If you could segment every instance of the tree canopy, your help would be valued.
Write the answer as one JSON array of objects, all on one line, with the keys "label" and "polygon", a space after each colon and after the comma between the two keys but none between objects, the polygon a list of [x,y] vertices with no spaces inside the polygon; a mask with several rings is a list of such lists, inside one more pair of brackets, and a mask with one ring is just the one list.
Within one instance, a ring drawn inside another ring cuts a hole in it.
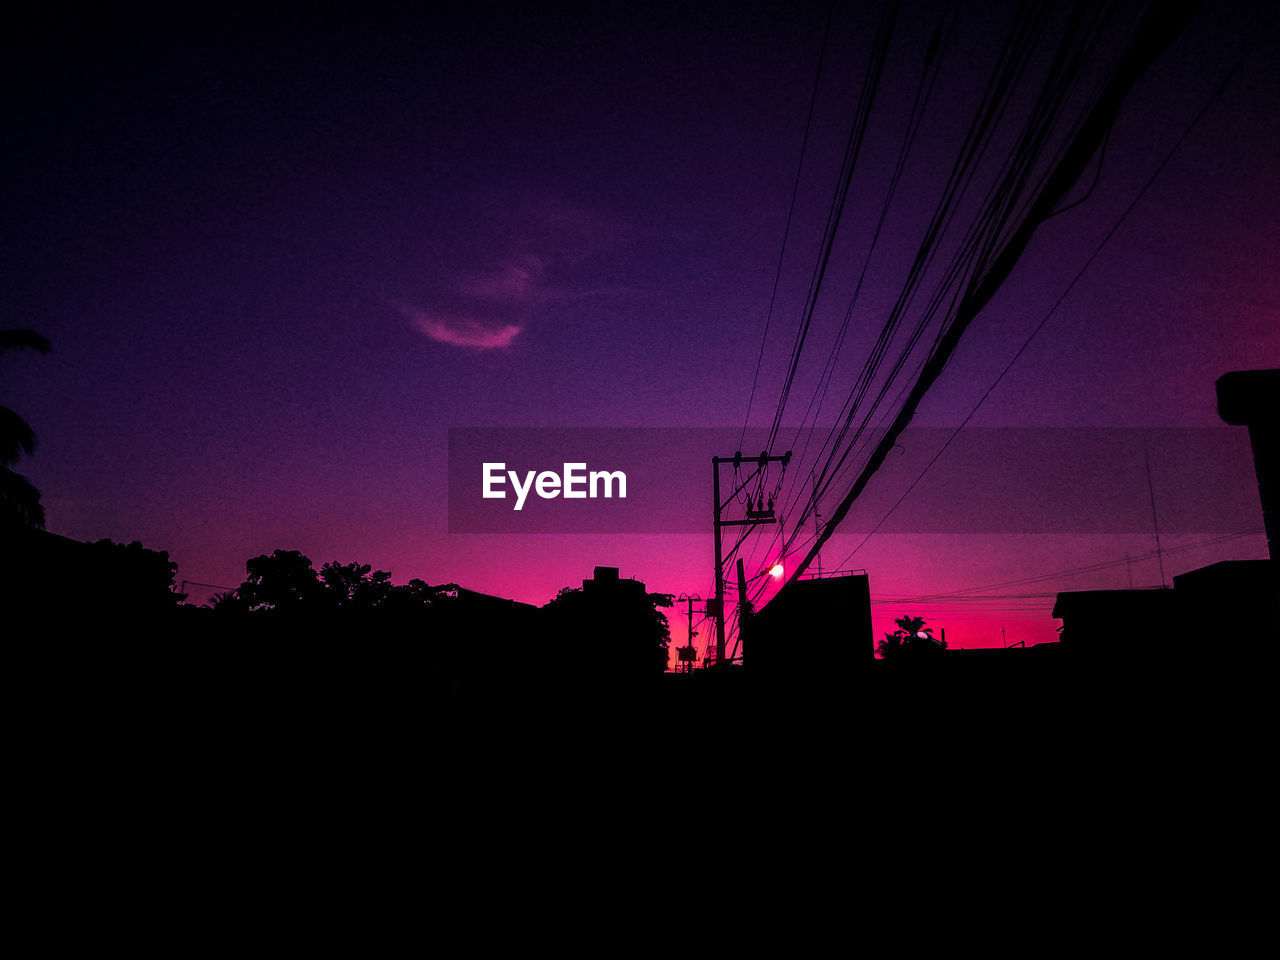
[{"label": "tree canopy", "polygon": [[402,586],[391,584],[391,572],[373,569],[369,564],[329,562],[316,571],[312,561],[298,550],[278,550],[252,558],[246,562],[246,578],[237,589],[215,595],[210,606],[222,615],[268,614],[280,617],[321,616],[334,613],[364,613],[383,612],[404,614],[423,610],[454,585],[431,586],[417,578]]},{"label": "tree canopy", "polygon": [[[44,528],[45,518],[39,492],[26,477],[10,469],[24,454],[30,456],[35,452],[36,437],[32,428],[22,417],[7,407],[0,405],[0,527],[13,525]],[[50,349],[49,341],[41,335],[29,329],[0,330],[0,355],[12,349],[31,349],[46,355]]]},{"label": "tree canopy", "polygon": [[646,593],[641,589],[629,589],[626,585],[604,591],[599,589],[564,588],[543,608],[551,633],[562,638],[573,648],[583,664],[626,673],[664,672],[669,664],[669,622],[659,608],[673,606],[674,600],[671,594]]}]

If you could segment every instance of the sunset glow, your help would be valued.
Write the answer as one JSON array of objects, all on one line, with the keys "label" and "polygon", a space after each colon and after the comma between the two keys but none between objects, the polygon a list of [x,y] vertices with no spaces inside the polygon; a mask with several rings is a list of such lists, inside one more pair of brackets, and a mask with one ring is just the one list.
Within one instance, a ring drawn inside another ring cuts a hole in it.
[{"label": "sunset glow", "polygon": [[[1108,133],[944,362],[900,441],[845,512],[840,506],[955,316],[947,312],[993,270],[979,260],[1015,234],[1149,5],[1122,2],[1079,57],[1081,74],[1061,98],[1043,96],[1072,23],[1067,6],[1048,5],[1033,25],[1018,5],[906,4],[885,38],[877,5],[809,2],[636,7],[487,4],[387,10],[356,5],[130,19],[106,10],[72,26],[35,11],[3,41],[9,63],[5,326],[38,328],[53,350],[5,355],[0,400],[30,423],[40,444],[20,470],[40,492],[51,533],[167,549],[194,604],[241,584],[248,559],[280,548],[411,577],[541,606],[606,565],[658,594],[716,596],[712,518],[723,507],[725,611],[765,606],[791,577],[867,572],[875,640],[912,615],[953,650],[1055,642],[1061,624],[1050,615],[1059,590],[1159,588],[1206,563],[1267,556],[1247,433],[1218,416],[1214,380],[1229,370],[1280,366],[1280,36],[1262,2],[1201,9],[1124,95]],[[983,214],[1015,157],[1028,191],[988,218]],[[467,429],[478,460],[461,485],[450,471],[450,448]],[[686,642],[688,607],[666,608],[674,649]],[[714,648],[714,623],[694,612],[699,656]],[[766,444],[790,463],[732,464]],[[841,524],[804,571],[800,561],[840,512]],[[576,453],[583,429],[618,430]],[[502,464],[486,500],[479,463]],[[1026,69],[1003,76],[1024,37]],[[724,462],[716,503],[711,457]],[[703,445],[693,431],[725,431]]]}]

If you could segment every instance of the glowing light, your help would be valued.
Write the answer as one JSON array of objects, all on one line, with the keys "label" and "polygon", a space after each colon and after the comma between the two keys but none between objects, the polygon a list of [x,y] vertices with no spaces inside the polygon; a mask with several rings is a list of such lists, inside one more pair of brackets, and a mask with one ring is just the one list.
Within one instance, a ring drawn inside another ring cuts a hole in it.
[{"label": "glowing light", "polygon": [[784,573],[784,567],[780,562],[770,567],[769,574],[775,578],[781,578]]}]

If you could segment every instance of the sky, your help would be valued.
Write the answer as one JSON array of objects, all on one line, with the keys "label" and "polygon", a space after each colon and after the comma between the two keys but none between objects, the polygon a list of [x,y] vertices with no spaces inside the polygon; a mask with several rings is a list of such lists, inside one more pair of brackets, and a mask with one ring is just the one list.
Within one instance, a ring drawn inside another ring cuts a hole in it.
[{"label": "sky", "polygon": [[[449,11],[368,4],[326,7],[26,12],[4,39],[4,327],[33,327],[53,342],[50,355],[9,353],[0,368],[0,393],[37,431],[38,452],[18,466],[42,492],[49,530],[75,539],[133,541],[171,553],[181,581],[235,587],[254,555],[298,548],[318,565],[335,559],[540,604],[605,564],[670,594],[712,592],[712,545],[707,530],[621,531],[593,521],[614,504],[586,502],[572,533],[522,533],[523,510],[503,532],[450,533],[449,430],[473,428],[561,432],[578,428],[643,428],[655,475],[710,501],[710,458],[736,449],[690,449],[697,428],[768,428],[774,418],[881,14],[873,6],[825,2],[566,6],[470,4]],[[910,457],[882,472],[823,551],[824,568],[868,571],[878,634],[904,613],[925,615],[957,647],[1054,640],[1053,592],[1149,585],[1213,561],[1266,556],[1260,509],[1242,526],[1240,500],[1188,480],[1177,444],[1221,430],[1225,487],[1247,489],[1252,466],[1217,416],[1213,381],[1227,370],[1280,366],[1280,39],[1271,4],[1249,1],[1203,10],[1129,94],[1104,148],[1070,197],[1084,202],[1045,223],[919,409]],[[778,443],[800,429],[864,262],[867,273],[815,427],[825,435],[881,329],[1014,18],[1015,5],[918,3],[899,11]],[[918,489],[1001,491],[1030,501],[1089,471],[1054,429],[1134,430],[1122,484],[1082,495],[1080,527],[993,523],[980,495],[953,494],[956,522],[890,525],[866,538],[924,461],[991,388],[969,425],[1017,439],[988,465],[940,457]],[[977,179],[956,213],[956,230],[969,223],[1063,26],[1053,13]],[[934,32],[943,38],[934,86],[880,237],[871,240]],[[1151,505],[1181,512],[1155,547],[1155,530],[1091,523],[1089,502]],[[1084,68],[1074,117],[1119,51],[1138,8],[1121,3]],[[1033,578],[1037,582],[985,591],[1003,599],[926,604],[906,599]],[[778,558],[764,540],[746,545],[752,577]],[[779,495],[802,489],[810,466],[798,456]],[[1169,160],[1099,254],[1092,255],[1167,156]],[[1153,482],[1131,471],[1146,444]],[[821,499],[828,516],[848,483]],[[888,399],[909,380],[914,353]]]}]

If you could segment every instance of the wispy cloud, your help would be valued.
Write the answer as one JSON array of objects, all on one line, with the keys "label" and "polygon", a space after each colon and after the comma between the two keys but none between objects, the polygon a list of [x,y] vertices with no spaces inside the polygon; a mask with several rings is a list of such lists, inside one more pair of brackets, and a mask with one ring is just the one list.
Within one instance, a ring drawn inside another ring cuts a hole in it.
[{"label": "wispy cloud", "polygon": [[405,303],[395,303],[396,308],[420,331],[435,341],[455,346],[480,350],[506,348],[522,330],[529,305],[538,299],[542,273],[542,261],[533,255],[524,255],[498,263],[495,268],[481,272],[472,272],[456,282],[456,311],[450,313],[421,309]]},{"label": "wispy cloud", "polygon": [[396,303],[395,307],[420,331],[435,341],[455,346],[481,350],[506,348],[521,331],[523,327],[513,324],[495,324],[458,316],[447,316],[422,310],[407,304]]},{"label": "wispy cloud", "polygon": [[419,331],[439,343],[477,350],[508,348],[517,335],[556,305],[607,292],[608,288],[596,286],[583,290],[582,276],[610,242],[604,226],[586,212],[559,202],[526,200],[505,203],[501,194],[470,199],[465,218],[471,227],[459,234],[453,249],[442,250],[433,262],[416,301],[391,303]]}]

